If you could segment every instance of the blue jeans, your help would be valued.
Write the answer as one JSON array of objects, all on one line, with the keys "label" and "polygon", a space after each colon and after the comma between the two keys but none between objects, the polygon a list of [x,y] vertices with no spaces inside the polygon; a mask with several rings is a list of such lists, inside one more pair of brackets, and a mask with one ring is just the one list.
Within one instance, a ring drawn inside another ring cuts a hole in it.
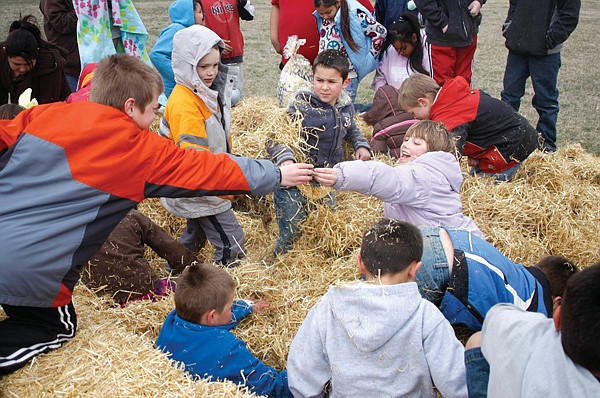
[{"label": "blue jeans", "polygon": [[509,51],[505,71],[501,96],[502,100],[518,111],[520,106],[520,101],[525,92],[525,81],[531,77],[534,94],[532,101],[532,105],[536,110],[539,116],[536,130],[540,132],[544,140],[544,149],[548,151],[556,151],[556,144],[557,134],[556,125],[559,112],[557,78],[561,63],[560,53],[552,54],[542,57],[524,56]]},{"label": "blue jeans", "polygon": [[[286,188],[279,187],[274,192],[274,203],[276,214],[277,223],[279,228],[279,235],[276,244],[274,255],[276,256],[284,254],[291,249],[294,243],[301,235],[301,225],[306,219],[309,208],[307,199],[298,188],[294,187]],[[332,207],[334,206],[334,198],[332,193],[330,193],[322,199],[325,203]]]},{"label": "blue jeans", "polygon": [[503,182],[507,182],[511,180],[514,176],[518,170],[522,163],[518,163],[510,168],[501,172],[497,173],[486,173],[484,172],[476,166],[473,166],[469,172],[471,176],[487,177],[494,178],[496,184]]},{"label": "blue jeans", "polygon": [[483,355],[480,347],[465,350],[464,359],[465,357],[466,374],[468,394],[468,398],[482,398],[487,397],[487,393],[490,371],[489,364]]},{"label": "blue jeans", "polygon": [[350,97],[352,101],[352,103],[354,103],[357,95],[358,87],[359,83],[358,78],[352,78],[350,81],[349,85],[347,86],[345,90],[348,94]]},{"label": "blue jeans", "polygon": [[423,240],[423,254],[421,259],[422,265],[417,271],[415,282],[417,283],[419,291],[422,297],[438,306],[440,305],[447,288],[450,277],[450,273],[447,258],[439,235],[440,227],[419,227]]},{"label": "blue jeans", "polygon": [[79,77],[68,73],[65,73],[66,78],[69,86],[71,90],[71,92],[76,92],[78,88],[78,83]]}]

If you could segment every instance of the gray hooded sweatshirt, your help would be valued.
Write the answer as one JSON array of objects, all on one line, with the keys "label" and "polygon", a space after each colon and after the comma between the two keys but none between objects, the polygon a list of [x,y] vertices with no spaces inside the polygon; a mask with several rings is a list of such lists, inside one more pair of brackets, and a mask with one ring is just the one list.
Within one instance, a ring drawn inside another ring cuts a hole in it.
[{"label": "gray hooded sweatshirt", "polygon": [[363,282],[330,287],[328,291],[310,311],[300,328],[291,345],[287,364],[289,387],[295,397],[321,397],[326,384],[331,380],[330,397],[436,397],[433,387],[434,383],[444,397],[467,397],[467,392],[463,356],[464,350],[449,323],[432,303],[422,299],[414,282],[391,285],[381,285]]}]

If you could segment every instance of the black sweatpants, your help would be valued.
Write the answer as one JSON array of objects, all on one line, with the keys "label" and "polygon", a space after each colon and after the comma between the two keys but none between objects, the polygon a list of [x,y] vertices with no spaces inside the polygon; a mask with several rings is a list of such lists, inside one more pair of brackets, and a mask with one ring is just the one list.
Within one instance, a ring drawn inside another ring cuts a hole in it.
[{"label": "black sweatpants", "polygon": [[60,347],[65,342],[73,338],[75,334],[77,325],[74,307],[72,302],[65,306],[54,308],[46,308],[15,306],[1,304],[8,318],[0,321],[0,375],[8,374],[26,365],[29,360],[38,355]]}]

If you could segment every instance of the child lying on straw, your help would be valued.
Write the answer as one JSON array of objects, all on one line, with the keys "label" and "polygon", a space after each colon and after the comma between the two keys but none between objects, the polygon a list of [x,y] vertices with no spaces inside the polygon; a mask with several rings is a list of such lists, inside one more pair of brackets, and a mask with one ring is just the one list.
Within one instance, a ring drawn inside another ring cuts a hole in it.
[{"label": "child lying on straw", "polygon": [[393,167],[379,161],[352,161],[339,163],[332,168],[315,168],[314,179],[321,184],[338,190],[359,192],[363,194],[374,196],[384,201],[384,217],[421,225],[433,226],[446,225],[466,230],[483,239],[483,235],[473,220],[463,214],[459,192],[463,179],[459,164],[454,154],[455,146],[443,124],[430,121],[421,121],[409,127],[400,150],[399,166]]},{"label": "child lying on straw", "polygon": [[250,352],[243,341],[234,336],[229,330],[236,326],[241,319],[253,312],[259,313],[269,306],[267,302],[260,300],[254,302],[234,301],[235,289],[235,282],[225,270],[211,265],[195,264],[185,268],[178,280],[178,287],[175,293],[175,309],[167,317],[157,339],[157,347],[171,354],[171,358],[184,364],[187,371],[196,376],[211,378],[218,380],[229,380],[239,385],[246,385],[253,393],[275,397],[292,397],[288,387],[287,374],[285,370],[281,372],[265,365]]}]

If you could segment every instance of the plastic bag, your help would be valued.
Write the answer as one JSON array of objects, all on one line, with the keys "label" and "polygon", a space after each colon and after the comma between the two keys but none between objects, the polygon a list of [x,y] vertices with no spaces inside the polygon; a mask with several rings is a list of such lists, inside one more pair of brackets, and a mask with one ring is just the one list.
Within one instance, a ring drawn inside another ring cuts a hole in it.
[{"label": "plastic bag", "polygon": [[310,62],[302,55],[297,52],[300,47],[306,43],[306,39],[300,39],[295,35],[289,36],[283,51],[284,58],[289,59],[283,68],[281,72],[277,90],[277,97],[279,101],[279,106],[286,107],[293,101],[296,93],[302,90],[313,90],[312,77],[312,68]]}]

